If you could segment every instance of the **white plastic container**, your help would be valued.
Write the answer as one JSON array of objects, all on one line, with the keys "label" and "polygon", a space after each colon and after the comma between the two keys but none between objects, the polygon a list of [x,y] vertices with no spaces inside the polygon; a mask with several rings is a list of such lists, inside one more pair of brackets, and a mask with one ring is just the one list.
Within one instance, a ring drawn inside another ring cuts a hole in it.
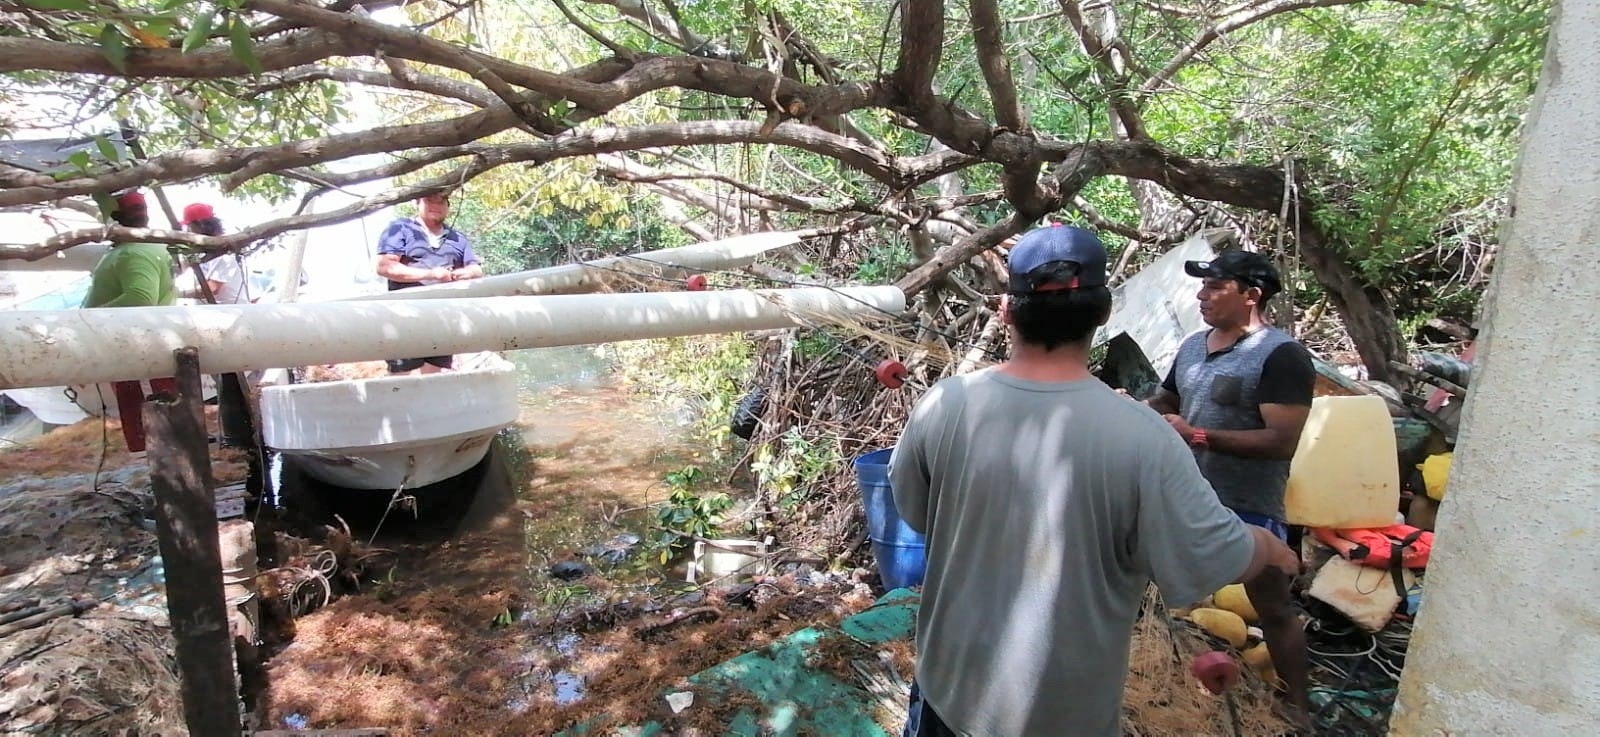
[{"label": "white plastic container", "polygon": [[1285,499],[1287,521],[1291,524],[1337,529],[1385,527],[1395,523],[1399,500],[1397,442],[1385,401],[1375,396],[1331,396],[1315,398],[1292,462]]},{"label": "white plastic container", "polygon": [[736,574],[743,575],[754,575],[764,573],[766,568],[764,556],[768,553],[768,544],[759,541],[732,539],[720,539],[709,541],[697,541],[694,546],[687,574],[688,583],[695,583],[699,580],[708,581]]}]

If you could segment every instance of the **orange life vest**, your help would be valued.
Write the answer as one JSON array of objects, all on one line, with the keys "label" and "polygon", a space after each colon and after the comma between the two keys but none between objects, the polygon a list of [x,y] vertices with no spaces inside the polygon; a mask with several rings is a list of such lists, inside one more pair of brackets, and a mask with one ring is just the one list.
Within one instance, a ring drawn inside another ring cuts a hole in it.
[{"label": "orange life vest", "polygon": [[1318,540],[1332,548],[1345,558],[1363,565],[1385,569],[1396,567],[1415,569],[1426,569],[1434,533],[1408,525],[1398,524],[1382,528],[1344,529],[1314,528],[1313,533]]}]

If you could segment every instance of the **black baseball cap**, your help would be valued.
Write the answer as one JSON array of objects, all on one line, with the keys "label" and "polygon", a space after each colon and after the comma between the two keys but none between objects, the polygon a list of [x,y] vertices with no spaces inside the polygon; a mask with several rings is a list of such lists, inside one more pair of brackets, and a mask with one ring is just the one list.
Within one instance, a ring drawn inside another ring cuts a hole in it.
[{"label": "black baseball cap", "polygon": [[1099,238],[1090,231],[1073,226],[1054,225],[1035,229],[1023,235],[1010,250],[1008,262],[1008,293],[1025,294],[1054,289],[1072,289],[1104,286],[1106,282],[1106,251]]},{"label": "black baseball cap", "polygon": [[1249,287],[1260,288],[1264,300],[1282,291],[1280,278],[1276,268],[1268,258],[1258,253],[1239,250],[1223,252],[1210,261],[1186,261],[1185,270],[1189,276],[1200,278],[1210,278],[1234,280]]}]

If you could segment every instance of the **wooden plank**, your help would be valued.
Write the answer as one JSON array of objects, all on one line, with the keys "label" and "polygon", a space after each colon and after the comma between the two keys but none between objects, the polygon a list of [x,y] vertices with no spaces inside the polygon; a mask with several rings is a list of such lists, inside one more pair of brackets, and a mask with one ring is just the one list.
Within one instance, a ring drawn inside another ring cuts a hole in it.
[{"label": "wooden plank", "polygon": [[186,724],[191,735],[228,735],[241,733],[238,691],[235,679],[221,571],[221,560],[197,350],[185,348],[174,351],[178,397],[158,395],[145,402],[143,416],[149,442],[148,459],[150,464],[159,547],[165,566],[166,589]]}]

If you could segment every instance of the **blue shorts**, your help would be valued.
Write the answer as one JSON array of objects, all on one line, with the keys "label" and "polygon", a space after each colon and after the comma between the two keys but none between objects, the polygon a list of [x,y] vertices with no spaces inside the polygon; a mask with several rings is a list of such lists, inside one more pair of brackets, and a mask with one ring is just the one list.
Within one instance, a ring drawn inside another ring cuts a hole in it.
[{"label": "blue shorts", "polygon": [[1255,513],[1235,511],[1236,515],[1245,523],[1262,528],[1272,533],[1282,541],[1287,542],[1289,530],[1285,522],[1268,516]]}]

